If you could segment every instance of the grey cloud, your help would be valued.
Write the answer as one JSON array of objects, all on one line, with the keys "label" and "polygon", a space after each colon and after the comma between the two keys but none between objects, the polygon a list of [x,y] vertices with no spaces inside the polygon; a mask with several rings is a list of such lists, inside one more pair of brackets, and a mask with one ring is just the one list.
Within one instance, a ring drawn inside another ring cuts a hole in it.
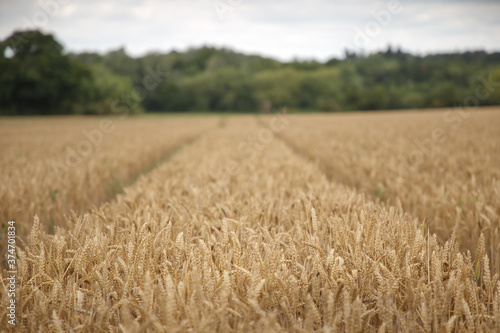
[{"label": "grey cloud", "polygon": [[[325,59],[343,54],[343,48],[352,44],[358,32],[374,22],[373,11],[387,10],[388,0],[361,1],[293,0],[286,1],[242,0],[221,20],[213,6],[213,1],[227,2],[227,0],[167,0],[84,1],[68,0],[40,0],[64,2],[54,16],[49,18],[44,30],[55,33],[68,50],[82,50],[87,49],[105,51],[123,45],[134,55],[140,55],[152,49],[166,51],[174,48],[179,49],[206,44],[230,47],[246,52],[259,53],[282,59],[290,59],[294,57]],[[451,51],[471,48],[500,49],[500,42],[494,37],[500,31],[500,3],[496,1],[460,1],[400,0],[403,10],[399,14],[391,16],[390,23],[369,39],[369,43],[362,46],[366,52],[386,47],[390,43],[415,52]],[[0,38],[4,38],[23,25],[23,18],[31,18],[41,8],[36,0],[0,1]]]}]

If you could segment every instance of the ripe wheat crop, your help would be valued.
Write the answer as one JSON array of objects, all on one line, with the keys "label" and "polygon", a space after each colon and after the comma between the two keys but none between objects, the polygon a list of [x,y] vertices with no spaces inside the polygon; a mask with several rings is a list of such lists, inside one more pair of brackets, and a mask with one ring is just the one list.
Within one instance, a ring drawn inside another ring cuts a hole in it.
[{"label": "ripe wheat crop", "polygon": [[332,116],[321,115],[301,117],[284,131],[282,137],[301,154],[317,162],[320,168],[332,180],[356,188],[382,204],[393,205],[400,203],[405,211],[418,218],[444,241],[450,238],[454,228],[462,249],[474,249],[482,232],[486,240],[486,251],[496,272],[500,267],[500,113],[497,107],[464,114],[464,119],[460,122],[459,110],[453,114],[446,110],[440,110],[393,113],[366,113]]},{"label": "ripe wheat crop", "polygon": [[178,147],[194,139],[206,131],[217,126],[219,120],[214,117],[169,118],[168,121],[152,118],[120,120],[118,117],[110,120],[106,127],[101,126],[100,119],[84,118],[62,118],[2,119],[0,123],[0,202],[0,219],[4,222],[14,218],[22,227],[21,234],[27,232],[36,213],[44,220],[44,224],[53,226],[64,224],[64,215],[72,210],[83,211],[112,197],[137,175],[153,167],[156,163]]},{"label": "ripe wheat crop", "polygon": [[[314,130],[322,127],[323,118],[310,128],[314,118],[294,116],[283,130],[269,136],[272,121],[267,118],[257,121],[252,117],[233,117],[223,126],[207,132],[146,175],[127,187],[112,200],[81,214],[73,214],[50,235],[42,229],[47,220],[37,216],[27,240],[18,246],[18,320],[16,329],[20,331],[129,332],[313,332],[409,331],[413,332],[500,331],[500,283],[497,274],[492,274],[485,238],[480,236],[477,246],[464,250],[459,241],[459,228],[443,239],[431,233],[414,211],[407,213],[402,203],[382,204],[358,188],[327,175],[324,168],[287,141],[296,133],[308,141]],[[6,310],[8,299],[3,286],[0,301],[1,327],[7,327]],[[137,150],[128,150],[129,155],[137,154]]]}]

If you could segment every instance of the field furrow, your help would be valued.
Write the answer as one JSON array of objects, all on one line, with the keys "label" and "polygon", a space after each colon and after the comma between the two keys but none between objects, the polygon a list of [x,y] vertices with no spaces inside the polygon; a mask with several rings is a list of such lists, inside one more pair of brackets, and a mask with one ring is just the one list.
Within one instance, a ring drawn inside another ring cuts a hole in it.
[{"label": "field furrow", "polygon": [[[251,117],[230,118],[225,127],[210,132],[122,192],[116,199],[87,214],[70,218],[65,228],[56,228],[54,236],[39,230],[42,220],[37,219],[24,249],[19,249],[19,299],[23,300],[19,320],[20,328],[25,330],[122,331],[194,332],[302,331],[347,332],[372,331],[441,331],[494,330],[500,328],[499,290],[498,276],[491,278],[483,242],[478,248],[479,258],[459,252],[455,236],[443,246],[399,208],[386,208],[345,186],[328,180],[316,165],[298,155],[274,135],[288,126],[293,127],[296,120],[277,116],[264,128]],[[6,296],[2,296],[1,312],[5,309]]]}]

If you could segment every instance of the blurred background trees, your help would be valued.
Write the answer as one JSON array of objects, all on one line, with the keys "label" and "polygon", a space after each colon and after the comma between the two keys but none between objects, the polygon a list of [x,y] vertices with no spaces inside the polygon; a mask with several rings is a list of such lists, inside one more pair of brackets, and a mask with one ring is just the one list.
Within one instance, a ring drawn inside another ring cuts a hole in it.
[{"label": "blurred background trees", "polygon": [[83,89],[82,83],[90,78],[91,74],[87,67],[78,62],[73,62],[62,53],[63,47],[50,35],[45,35],[38,31],[26,31],[22,33],[15,33],[0,44],[0,51],[3,56],[0,60],[0,103],[3,113],[12,114],[28,114],[71,113],[75,102],[82,101]]},{"label": "blurred background trees", "polygon": [[[113,111],[112,106],[114,100],[132,91],[132,79],[128,76],[116,74],[112,69],[100,61],[104,57],[94,54],[82,54],[80,59],[63,53],[63,47],[53,36],[36,30],[15,32],[0,44],[0,114],[14,115],[53,114],[72,114],[76,113],[89,114],[109,113]],[[115,55],[111,54],[104,59],[111,58]],[[134,65],[135,61],[126,56]],[[138,108],[131,111],[141,110]]]},{"label": "blurred background trees", "polygon": [[450,107],[460,105],[478,89],[485,92],[484,82],[491,81],[489,97],[478,100],[480,105],[500,105],[500,53],[489,53],[482,51],[416,56],[388,47],[386,51],[365,55],[347,52],[344,59],[333,58],[323,63],[315,61],[302,61],[282,62],[256,55],[246,55],[222,48],[204,47],[183,52],[172,51],[166,54],[155,52],[136,58],[130,57],[123,48],[103,54],[85,52],[64,54],[62,47],[52,35],[36,31],[24,31],[15,33],[0,43],[0,114],[102,114],[115,112],[125,103],[131,112],[149,111],[154,112],[185,111],[230,111],[241,112],[268,111],[273,107],[286,107],[298,110],[336,111],[394,109],[436,107]]}]

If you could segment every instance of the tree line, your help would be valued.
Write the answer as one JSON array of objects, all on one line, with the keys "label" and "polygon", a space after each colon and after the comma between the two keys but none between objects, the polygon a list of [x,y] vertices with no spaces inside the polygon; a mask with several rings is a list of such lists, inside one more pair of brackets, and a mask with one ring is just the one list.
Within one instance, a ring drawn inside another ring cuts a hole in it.
[{"label": "tree line", "polygon": [[17,31],[0,43],[0,114],[88,114],[197,111],[240,112],[269,111],[274,107],[286,107],[297,110],[338,111],[394,109],[438,107],[450,107],[471,103],[468,97],[477,94],[488,97],[472,100],[479,105],[500,105],[500,53],[490,53],[483,51],[417,56],[387,47],[385,51],[364,55],[346,51],[344,59],[333,58],[325,62],[299,60],[284,62],[256,55],[245,55],[223,48],[205,47],[167,53],[153,52],[142,57],[132,58],[122,48],[103,54],[86,52],[80,53],[65,53],[62,46],[52,35],[36,31]]}]

